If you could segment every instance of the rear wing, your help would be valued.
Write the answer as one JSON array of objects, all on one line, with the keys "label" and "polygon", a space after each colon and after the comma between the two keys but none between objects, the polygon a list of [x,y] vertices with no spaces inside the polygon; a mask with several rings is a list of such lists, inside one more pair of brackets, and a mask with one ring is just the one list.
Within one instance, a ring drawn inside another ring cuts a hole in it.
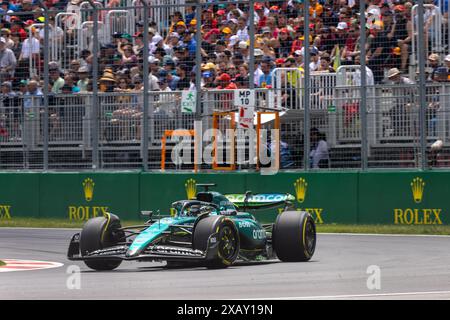
[{"label": "rear wing", "polygon": [[226,194],[225,197],[231,202],[239,209],[264,209],[276,207],[284,205],[290,205],[295,201],[295,197],[293,195],[286,193],[268,193],[266,194],[259,194],[249,195],[246,202],[246,194]]}]

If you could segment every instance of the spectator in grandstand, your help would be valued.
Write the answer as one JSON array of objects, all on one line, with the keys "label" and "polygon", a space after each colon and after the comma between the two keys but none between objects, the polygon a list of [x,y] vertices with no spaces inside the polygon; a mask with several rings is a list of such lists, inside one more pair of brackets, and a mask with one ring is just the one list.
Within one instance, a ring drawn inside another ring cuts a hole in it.
[{"label": "spectator in grandstand", "polygon": [[439,54],[433,53],[429,55],[428,60],[428,64],[431,71],[429,74],[429,78],[428,79],[429,81],[433,81],[436,70],[440,67],[441,67]]},{"label": "spectator in grandstand", "polygon": [[0,81],[4,82],[2,81],[10,80],[13,78],[17,61],[13,51],[5,46],[7,45],[6,40],[6,39],[2,37],[0,37]]},{"label": "spectator in grandstand", "polygon": [[384,77],[384,71],[386,62],[391,52],[391,48],[388,47],[389,40],[388,39],[385,31],[384,31],[381,23],[375,23],[370,26],[371,33],[369,37],[372,38],[371,44],[367,54],[367,64],[374,74],[375,82],[377,84],[381,83]]},{"label": "spectator in grandstand", "polygon": [[411,41],[413,36],[412,31],[412,24],[411,17],[410,13],[404,5],[399,4],[399,5],[394,6],[394,20],[392,30],[391,28],[389,36],[394,42],[395,40],[397,45],[401,51],[401,63],[400,70],[407,72],[407,65],[409,57]]},{"label": "spectator in grandstand", "polygon": [[6,43],[5,42],[5,47],[9,49],[13,49],[15,45],[15,43],[13,39],[11,39],[11,33],[10,29],[6,28],[2,28],[0,31],[0,35],[5,39]]},{"label": "spectator in grandstand", "polygon": [[64,85],[64,80],[61,76],[60,70],[58,66],[53,64],[49,67],[49,83],[51,87],[51,91],[54,95],[55,94],[61,93],[61,89]]},{"label": "spectator in grandstand", "polygon": [[326,135],[320,132],[317,128],[313,127],[310,131],[311,151],[309,156],[310,162],[310,167],[314,169],[325,168],[330,168],[330,162],[328,146],[326,139]]},{"label": "spectator in grandstand", "polygon": [[[444,59],[444,63],[446,68],[450,71],[450,54],[448,55],[446,55]],[[449,72],[449,76],[448,80],[450,81],[450,74]]]},{"label": "spectator in grandstand", "polygon": [[388,78],[392,83],[398,85],[392,88],[392,93],[395,101],[390,111],[394,131],[393,132],[393,136],[410,136],[412,133],[412,129],[410,123],[410,116],[414,103],[415,89],[411,86],[415,83],[408,78],[401,75],[401,72],[396,68],[391,68],[388,73]]},{"label": "spectator in grandstand", "polygon": [[212,89],[217,87],[217,86],[214,82],[214,73],[211,71],[204,71],[202,74],[202,88],[207,89]]},{"label": "spectator in grandstand", "polygon": [[41,89],[39,88],[38,83],[36,80],[29,80],[27,84],[27,90],[25,94],[24,103],[24,109],[27,110],[34,107],[39,107],[43,104],[42,98],[43,94]]},{"label": "spectator in grandstand", "polygon": [[80,93],[85,93],[88,91],[89,77],[89,71],[87,67],[88,66],[83,66],[78,69],[78,75],[79,79],[77,83]]},{"label": "spectator in grandstand", "polygon": [[335,71],[331,65],[331,60],[328,54],[324,54],[320,59],[320,64],[317,70],[317,71],[322,72],[334,73]]},{"label": "spectator in grandstand", "polygon": [[106,68],[102,76],[99,80],[99,91],[102,92],[113,92],[115,87],[116,87],[116,80],[112,68]]},{"label": "spectator in grandstand", "polygon": [[223,89],[230,90],[237,89],[237,87],[236,85],[232,80],[230,75],[226,73],[222,73],[221,75],[216,78],[216,82],[218,85],[216,89]]},{"label": "spectator in grandstand", "polygon": [[272,71],[274,66],[273,62],[271,58],[267,56],[265,56],[262,61],[261,64],[261,69],[262,73],[259,78],[258,82],[258,86],[262,88],[271,88],[272,86]]},{"label": "spectator in grandstand", "polygon": [[187,75],[187,69],[186,65],[178,65],[176,68],[176,74],[179,78],[177,85],[175,89],[178,90],[185,90],[189,89],[190,85],[190,79]]},{"label": "spectator in grandstand", "polygon": [[70,92],[67,93],[76,93],[80,92],[80,88],[77,85],[74,79],[71,74],[66,74],[64,78],[64,84],[62,88],[61,87],[61,92],[62,90],[65,86],[67,91],[69,91],[68,87],[69,89],[70,87]]}]

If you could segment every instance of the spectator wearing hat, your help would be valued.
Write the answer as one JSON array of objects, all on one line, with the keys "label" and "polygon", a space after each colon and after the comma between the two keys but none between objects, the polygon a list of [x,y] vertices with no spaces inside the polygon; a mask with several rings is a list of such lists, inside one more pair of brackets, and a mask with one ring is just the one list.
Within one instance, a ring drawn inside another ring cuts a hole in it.
[{"label": "spectator wearing hat", "polygon": [[4,81],[12,79],[14,75],[15,69],[17,62],[16,58],[12,50],[6,47],[6,42],[5,38],[1,37],[0,38],[0,81]]},{"label": "spectator wearing hat", "polygon": [[412,21],[409,13],[403,5],[396,5],[394,8],[394,19],[393,28],[391,31],[392,35],[392,39],[397,42],[397,46],[401,48],[401,62],[400,69],[406,72],[409,56],[411,43],[413,34],[412,29]]},{"label": "spectator wearing hat", "polygon": [[289,30],[286,28],[281,28],[278,34],[278,51],[277,49],[278,56],[282,57],[286,57],[290,55],[293,42],[293,40],[291,37]]},{"label": "spectator wearing hat", "polygon": [[428,60],[429,66],[431,69],[430,77],[428,79],[429,81],[433,81],[435,72],[437,68],[441,67],[439,54],[433,53],[429,55]]},{"label": "spectator wearing hat", "polygon": [[412,107],[414,106],[416,88],[411,87],[415,83],[408,78],[401,75],[399,68],[391,68],[388,72],[387,79],[395,85],[392,89],[392,93],[394,98],[394,102],[390,114],[392,121],[393,129],[393,135],[401,137],[404,136],[408,136],[412,135],[411,118]]},{"label": "spectator wearing hat", "polygon": [[180,22],[184,22],[183,19],[183,14],[179,11],[175,11],[170,17],[171,23],[169,29],[169,33],[174,32],[176,31],[177,25]]},{"label": "spectator wearing hat", "polygon": [[99,80],[99,91],[102,92],[113,92],[116,85],[116,80],[112,68],[105,68],[105,69],[102,76]]},{"label": "spectator wearing hat", "polygon": [[207,89],[214,89],[217,87],[215,83],[214,82],[214,72],[209,70],[202,72],[202,88]]},{"label": "spectator wearing hat", "polygon": [[21,75],[22,78],[27,76],[28,71],[28,67],[30,56],[36,65],[40,64],[39,58],[40,48],[40,43],[38,39],[38,33],[34,27],[30,27],[31,37],[24,40],[21,48],[21,52],[19,56],[18,61],[19,66],[23,71]]},{"label": "spectator wearing hat", "polygon": [[216,89],[221,89],[230,90],[237,89],[237,87],[235,83],[231,81],[232,79],[230,75],[226,73],[222,73],[221,75],[216,78],[216,81],[217,85]]},{"label": "spectator wearing hat", "polygon": [[79,79],[77,83],[77,87],[79,88],[81,93],[85,93],[88,92],[89,76],[89,70],[87,66],[83,66],[79,68],[77,72],[78,73],[78,77]]},{"label": "spectator wearing hat", "polygon": [[11,38],[11,33],[10,29],[6,28],[2,28],[0,31],[0,36],[4,38],[6,41],[6,48],[11,49],[12,51],[13,47],[14,49],[15,43]]}]

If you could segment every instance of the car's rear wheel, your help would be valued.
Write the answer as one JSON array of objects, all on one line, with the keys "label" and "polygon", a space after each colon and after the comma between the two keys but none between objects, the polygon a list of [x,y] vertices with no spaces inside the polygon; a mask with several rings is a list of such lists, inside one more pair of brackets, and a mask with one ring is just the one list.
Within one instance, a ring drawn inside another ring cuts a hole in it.
[{"label": "car's rear wheel", "polygon": [[288,262],[293,262],[306,261],[310,260],[314,253],[316,245],[316,230],[314,221],[310,214],[306,212],[296,211],[285,211],[278,216],[274,225],[272,238],[273,248],[277,256],[281,261]]},{"label": "car's rear wheel", "polygon": [[194,230],[193,237],[193,248],[203,251],[206,251],[210,235],[217,234],[216,241],[218,242],[214,252],[214,256],[207,261],[206,265],[210,268],[225,268],[232,264],[238,257],[240,247],[239,236],[236,226],[230,219],[222,216],[209,216],[198,221]]},{"label": "car's rear wheel", "polygon": [[[88,220],[83,227],[80,236],[80,247],[81,255],[85,256],[95,251],[116,245],[124,233],[117,230],[121,228],[120,221],[118,217],[112,214],[109,214],[105,217],[98,217]],[[96,260],[84,260],[85,264],[90,268],[96,270],[112,270],[116,268],[121,264],[121,260],[115,259],[103,259],[99,260],[95,259]]]}]

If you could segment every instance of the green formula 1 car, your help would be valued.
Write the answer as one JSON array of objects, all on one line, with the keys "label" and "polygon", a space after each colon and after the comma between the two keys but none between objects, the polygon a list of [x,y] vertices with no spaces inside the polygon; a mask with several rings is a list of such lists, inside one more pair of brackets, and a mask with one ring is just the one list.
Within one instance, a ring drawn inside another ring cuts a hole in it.
[{"label": "green formula 1 car", "polygon": [[[208,189],[214,184],[197,184],[205,190],[197,193],[195,199],[175,201],[172,205],[171,216],[159,217],[154,218],[153,212],[144,212],[149,218],[145,225],[122,228],[119,217],[112,214],[88,220],[80,233],[75,234],[70,241],[68,256],[69,260],[83,260],[88,267],[97,270],[111,270],[117,268],[123,260],[152,261],[167,261],[167,266],[199,265],[211,268],[223,268],[231,265],[237,261],[259,261],[277,258],[286,262],[309,261],[314,254],[316,243],[316,230],[313,218],[306,212],[289,210],[292,206],[293,196],[288,194],[243,194],[225,195]],[[261,224],[248,210],[273,208],[284,206],[284,211],[277,216],[275,223]]]}]

